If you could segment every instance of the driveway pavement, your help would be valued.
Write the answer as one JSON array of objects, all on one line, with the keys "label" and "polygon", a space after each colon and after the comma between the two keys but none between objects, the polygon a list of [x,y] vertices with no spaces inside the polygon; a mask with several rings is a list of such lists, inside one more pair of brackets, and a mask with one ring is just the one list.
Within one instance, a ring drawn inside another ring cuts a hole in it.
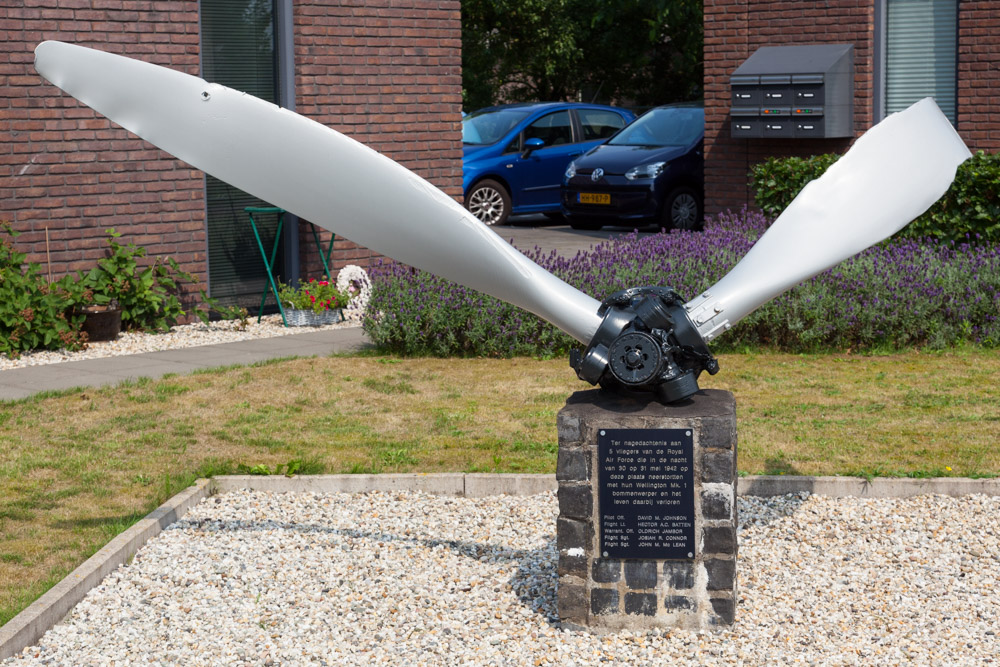
[{"label": "driveway pavement", "polygon": [[[615,236],[630,233],[631,229],[607,227],[595,231],[575,230],[567,225],[547,226],[527,226],[518,223],[516,224],[492,227],[495,232],[523,252],[528,251],[537,246],[546,253],[555,250],[560,256],[573,257],[580,251],[588,251],[595,245]],[[653,228],[646,228],[640,232],[641,237],[659,231]]]}]

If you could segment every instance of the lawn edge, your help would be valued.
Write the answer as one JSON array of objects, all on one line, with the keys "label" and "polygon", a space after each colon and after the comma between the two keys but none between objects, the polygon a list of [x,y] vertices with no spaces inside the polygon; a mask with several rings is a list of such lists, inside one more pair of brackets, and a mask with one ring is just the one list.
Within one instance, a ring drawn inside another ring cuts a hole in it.
[{"label": "lawn edge", "polygon": [[[315,493],[389,491],[419,491],[442,495],[485,497],[493,495],[530,495],[557,490],[557,482],[554,474],[429,473],[293,476],[219,476],[212,479],[202,479],[174,496],[110,542],[24,610],[0,628],[0,660],[13,656],[32,645],[57,623],[62,620],[83,597],[117,567],[128,562],[138,549],[168,526],[183,517],[190,508],[208,496],[244,488],[268,492]],[[804,492],[835,497],[866,497],[873,498],[906,497],[929,494],[955,496],[974,494],[1000,496],[1000,477],[979,479],[950,477],[929,479],[785,476],[749,476],[739,478],[737,495],[770,496]]]},{"label": "lawn edge", "polygon": [[47,631],[66,616],[84,596],[118,566],[127,563],[141,546],[168,526],[179,519],[192,507],[214,491],[210,479],[200,479],[192,486],[175,495],[128,529],[113,539],[30,605],[0,628],[0,660],[13,656],[34,643]]}]

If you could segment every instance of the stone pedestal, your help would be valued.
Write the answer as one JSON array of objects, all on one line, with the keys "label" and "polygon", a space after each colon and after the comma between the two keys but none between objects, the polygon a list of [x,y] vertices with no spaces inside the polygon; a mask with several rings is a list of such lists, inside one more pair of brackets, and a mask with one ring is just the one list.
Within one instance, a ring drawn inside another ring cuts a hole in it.
[{"label": "stone pedestal", "polygon": [[[642,398],[592,390],[574,393],[558,415],[559,446],[557,475],[560,512],[557,529],[559,560],[558,609],[563,624],[600,631],[627,629],[674,628],[701,629],[732,624],[735,619],[736,595],[736,434],[735,401],[729,392],[704,389],[680,404],[666,405]],[[606,485],[611,477],[598,456],[599,439],[617,429],[684,429],[676,432],[692,450],[690,460],[693,464],[693,507],[687,509],[694,516],[693,550],[679,558],[608,558],[601,552],[601,474]]]}]

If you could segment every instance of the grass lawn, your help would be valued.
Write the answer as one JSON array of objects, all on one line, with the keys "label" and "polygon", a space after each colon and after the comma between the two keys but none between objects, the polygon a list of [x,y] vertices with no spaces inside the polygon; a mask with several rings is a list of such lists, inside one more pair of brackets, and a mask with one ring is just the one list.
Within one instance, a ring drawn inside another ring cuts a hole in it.
[{"label": "grass lawn", "polygon": [[[238,466],[275,468],[297,460],[300,473],[419,472],[554,472],[557,448],[555,416],[570,392],[590,387],[577,380],[565,360],[407,359],[367,356],[287,360],[129,384],[107,389],[63,392],[0,405],[0,623],[4,623],[118,533],[199,476],[237,472]],[[702,386],[732,390],[737,397],[740,471],[749,474],[991,476],[1000,475],[1000,352],[969,348],[939,353],[911,352],[887,356],[752,354],[720,355],[721,373],[702,377]]]}]

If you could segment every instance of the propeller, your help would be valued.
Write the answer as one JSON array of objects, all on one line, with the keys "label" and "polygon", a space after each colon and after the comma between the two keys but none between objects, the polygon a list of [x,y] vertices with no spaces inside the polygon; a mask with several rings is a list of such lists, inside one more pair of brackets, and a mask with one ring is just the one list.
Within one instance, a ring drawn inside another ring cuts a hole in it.
[{"label": "propeller", "polygon": [[126,129],[193,166],[248,193],[384,255],[517,305],[548,321],[585,344],[600,325],[599,302],[552,275],[511,246],[445,193],[404,167],[359,142],[307,118],[250,95],[173,70],[121,56],[66,43],[46,41],[35,48],[35,68],[45,79]]},{"label": "propeller", "polygon": [[651,390],[664,402],[678,401],[698,391],[697,380],[702,369],[715,374],[719,369],[706,344],[750,313],[788,289],[889,237],[929,208],[951,185],[958,166],[972,155],[932,98],[925,98],[904,111],[889,116],[858,139],[851,148],[819,178],[807,184],[745,256],[727,275],[699,296],[685,304],[675,292],[661,288],[632,288],[613,295],[601,305],[602,324],[584,352],[572,355],[571,363],[580,378],[609,388]]},{"label": "propeller", "polygon": [[[684,399],[698,390],[697,380],[703,369],[714,374],[719,368],[706,343],[783,291],[890,236],[928,208],[948,189],[958,167],[971,153],[930,98],[877,124],[820,178],[808,185],[735,268],[706,292],[686,303],[669,287],[638,287],[619,291],[601,303],[570,286],[526,258],[443,192],[392,160],[325,126],[252,96],[179,72],[121,56],[59,42],[44,42],[35,49],[35,68],[50,82],[138,136],[215,177],[389,257],[491,295],[536,314],[588,346],[571,354],[571,364],[581,379],[613,389],[651,392],[664,403]],[[254,160],[262,152],[271,158],[264,164]]]}]

